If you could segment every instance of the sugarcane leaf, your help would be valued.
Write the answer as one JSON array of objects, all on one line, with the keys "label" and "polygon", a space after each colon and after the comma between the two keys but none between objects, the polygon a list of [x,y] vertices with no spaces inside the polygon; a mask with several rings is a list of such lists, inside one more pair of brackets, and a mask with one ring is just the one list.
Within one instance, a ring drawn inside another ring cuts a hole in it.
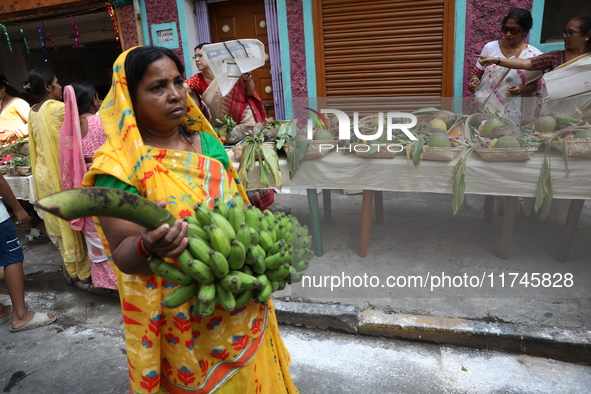
[{"label": "sugarcane leaf", "polygon": [[424,141],[425,143],[423,136],[419,135],[414,145],[413,162],[413,163],[415,167],[419,165],[421,159],[421,155],[423,151]]},{"label": "sugarcane leaf", "polygon": [[256,145],[255,152],[256,152],[255,157],[258,157],[259,163],[259,171],[261,184],[266,187],[268,187],[268,171],[265,165],[262,150],[263,148],[261,144],[254,144]]},{"label": "sugarcane leaf", "polygon": [[540,215],[540,216],[542,220],[546,219],[549,213],[551,206],[553,198],[553,190],[552,185],[550,179],[548,179],[548,191],[543,203],[542,208]]},{"label": "sugarcane leaf", "polygon": [[545,155],[543,163],[541,169],[538,184],[535,203],[534,204],[534,209],[537,213],[543,203],[546,196],[546,188],[548,168],[547,156]]},{"label": "sugarcane leaf", "polygon": [[571,172],[570,171],[568,165],[568,145],[567,141],[563,139],[562,141],[563,143],[563,159],[564,163],[567,173]]},{"label": "sugarcane leaf", "polygon": [[462,174],[454,179],[453,191],[452,204],[453,213],[456,214],[459,210],[463,204],[465,193],[465,176],[466,175]]},{"label": "sugarcane leaf", "polygon": [[276,151],[262,146],[262,154],[263,152],[265,170],[270,174],[271,174],[274,180],[277,189],[282,189],[282,177],[279,166],[279,161],[278,156]]},{"label": "sugarcane leaf", "polygon": [[455,215],[459,210],[463,204],[465,193],[465,181],[466,161],[470,155],[478,145],[474,145],[467,150],[465,154],[461,157],[454,167],[454,174],[452,177],[453,182],[452,187],[452,209]]},{"label": "sugarcane leaf", "polygon": [[410,144],[405,147],[405,152],[407,161],[407,165],[411,158],[411,146]]},{"label": "sugarcane leaf", "polygon": [[290,150],[288,156],[288,162],[290,170],[290,178],[294,177],[301,164],[311,142],[310,140],[295,140],[294,143],[293,149]]}]

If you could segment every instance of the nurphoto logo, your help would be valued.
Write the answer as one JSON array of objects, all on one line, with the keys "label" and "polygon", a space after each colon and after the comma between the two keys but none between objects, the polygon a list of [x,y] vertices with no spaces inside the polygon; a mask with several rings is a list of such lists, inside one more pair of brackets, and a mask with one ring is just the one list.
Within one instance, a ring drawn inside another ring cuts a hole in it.
[{"label": "nurphoto logo", "polygon": [[[384,127],[387,134],[387,140],[393,140],[393,130],[401,130],[410,140],[414,141],[418,139],[408,130],[417,124],[417,119],[415,115],[411,113],[399,112],[388,112],[385,118],[383,112],[378,112],[378,124],[376,132],[370,135],[362,134],[359,128],[359,112],[353,112],[353,131],[355,135],[359,140],[368,141],[378,140],[382,135],[384,131]],[[319,115],[319,117],[314,116],[314,114],[310,114],[312,118],[308,118],[307,125],[307,136],[309,140],[313,139],[313,118],[320,128],[328,128],[326,123],[320,114],[334,114],[337,118],[339,126],[339,140],[351,140],[351,121],[349,117],[345,112],[334,109],[321,109],[319,112],[306,108]],[[398,123],[402,120],[406,120],[410,118],[410,122]]]}]

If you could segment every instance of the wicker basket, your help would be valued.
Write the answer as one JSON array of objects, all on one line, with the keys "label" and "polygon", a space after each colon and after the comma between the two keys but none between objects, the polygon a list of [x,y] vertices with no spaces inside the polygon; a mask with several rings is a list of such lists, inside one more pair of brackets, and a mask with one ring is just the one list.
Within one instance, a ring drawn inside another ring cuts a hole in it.
[{"label": "wicker basket", "polygon": [[[324,156],[334,149],[337,145],[338,141],[334,140],[312,140],[309,145],[305,155],[304,154],[303,160],[307,160],[316,159],[320,158]],[[295,142],[290,142],[283,145],[283,149],[288,155],[295,145]],[[332,147],[328,146],[331,145]]]},{"label": "wicker basket", "polygon": [[564,141],[566,141],[568,152],[568,157],[576,157],[591,158],[591,138],[577,138],[575,139],[570,139],[562,141],[551,141],[550,146],[558,151],[563,152],[564,148]]},{"label": "wicker basket", "polygon": [[31,167],[29,166],[20,166],[16,168],[17,174],[20,176],[26,176],[31,175]]},{"label": "wicker basket", "polygon": [[361,143],[355,143],[350,145],[351,152],[356,154],[358,156],[366,158],[383,159],[391,159],[395,157],[398,153],[399,148],[401,145],[397,143],[378,144],[379,150],[373,153],[368,153],[365,151],[369,150],[369,144]]},{"label": "wicker basket", "polygon": [[476,148],[475,150],[484,161],[493,162],[522,162],[530,160],[533,155],[537,152],[538,148],[536,147],[524,147],[522,148]]},{"label": "wicker basket", "polygon": [[[238,144],[240,145],[236,145],[231,148],[237,162],[241,160],[245,144]],[[266,142],[262,143],[263,146],[270,149],[275,150],[275,142]],[[258,154],[257,154],[255,158],[255,160],[260,160],[260,158]]]},{"label": "wicker basket", "polygon": [[[428,147],[423,155],[422,160],[437,161],[452,161],[457,157],[459,153],[463,151],[464,147]],[[414,153],[414,147],[411,147],[411,155],[415,154]]]}]

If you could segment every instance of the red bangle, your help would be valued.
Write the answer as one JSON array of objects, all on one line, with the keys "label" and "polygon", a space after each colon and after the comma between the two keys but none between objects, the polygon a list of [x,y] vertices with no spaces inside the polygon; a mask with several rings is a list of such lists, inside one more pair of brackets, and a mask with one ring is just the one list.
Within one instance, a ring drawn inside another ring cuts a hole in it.
[{"label": "red bangle", "polygon": [[141,257],[142,257],[147,260],[151,258],[152,256],[145,248],[143,240],[141,236],[138,236],[136,244],[136,248]]}]

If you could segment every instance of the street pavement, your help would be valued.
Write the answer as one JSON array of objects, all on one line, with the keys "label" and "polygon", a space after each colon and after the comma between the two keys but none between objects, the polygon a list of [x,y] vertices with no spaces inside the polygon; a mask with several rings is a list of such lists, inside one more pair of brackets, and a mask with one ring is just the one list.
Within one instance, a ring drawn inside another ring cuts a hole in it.
[{"label": "street pavement", "polygon": [[[387,393],[464,393],[468,394],[491,393],[546,393],[577,394],[591,392],[591,367],[544,358],[444,345],[440,345],[280,325],[280,331],[292,358],[290,370],[296,385],[302,394]],[[59,278],[28,282],[27,302],[33,310],[57,310],[59,319],[51,325],[22,333],[10,333],[7,324],[0,327],[0,391],[6,393],[47,394],[122,394],[127,392],[128,384],[127,367],[120,310],[117,299],[92,294],[65,283]]]},{"label": "street pavement", "polygon": [[[279,320],[299,327],[281,325],[281,331],[292,358],[291,372],[301,393],[591,393],[591,357],[586,359],[590,348],[591,304],[588,294],[591,223],[590,209],[585,207],[582,219],[585,227],[578,229],[568,263],[558,264],[554,259],[561,229],[541,222],[531,226],[525,217],[517,217],[511,258],[504,261],[497,257],[501,217],[495,217],[492,224],[483,224],[481,215],[464,209],[452,216],[448,195],[384,193],[385,224],[373,226],[371,243],[367,258],[357,257],[361,196],[332,191],[332,223],[322,223],[325,254],[314,259],[307,273],[312,276],[369,274],[383,278],[395,271],[404,276],[429,271],[445,271],[455,276],[487,271],[497,276],[504,272],[573,272],[576,283],[564,292],[559,288],[536,291],[532,288],[479,290],[454,289],[451,293],[441,292],[435,297],[421,289],[343,289],[331,292],[325,288],[294,288],[276,295]],[[62,277],[59,253],[45,236],[29,242],[25,233],[20,232],[25,251],[26,297],[31,311],[57,311],[59,320],[50,326],[22,333],[10,333],[8,323],[0,327],[0,390],[12,393],[124,393],[128,387],[121,315],[118,300],[113,293],[95,294],[67,284]],[[277,195],[275,208],[290,211],[304,223],[308,222],[305,196]],[[527,338],[505,352],[493,351],[515,341],[516,337]],[[9,303],[5,284],[0,280],[0,302]],[[543,357],[530,356],[541,347],[552,349]],[[568,362],[570,357],[576,358],[577,363]],[[410,338],[412,342],[392,338]]]}]

